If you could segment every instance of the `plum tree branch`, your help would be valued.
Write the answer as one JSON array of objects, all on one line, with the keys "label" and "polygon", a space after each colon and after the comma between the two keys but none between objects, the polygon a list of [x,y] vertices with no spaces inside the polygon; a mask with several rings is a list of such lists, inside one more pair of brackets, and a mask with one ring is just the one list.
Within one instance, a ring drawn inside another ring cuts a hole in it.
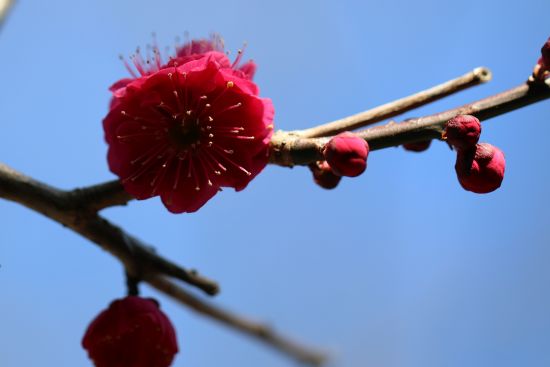
[{"label": "plum tree branch", "polygon": [[[141,279],[196,311],[261,341],[301,362],[319,366],[325,359],[324,355],[301,346],[279,335],[266,326],[243,318],[204,301],[179,286],[173,279],[178,279],[196,287],[211,295],[218,292],[218,285],[194,271],[185,269],[157,254],[155,250],[99,215],[98,211],[114,205],[124,205],[133,198],[124,191],[119,181],[113,181],[67,191],[54,188],[0,164],[0,197],[19,203],[56,221],[85,237],[117,257],[124,265],[128,276],[136,280]],[[270,163],[285,166],[304,165],[323,159],[321,151],[329,137],[324,135],[364,126],[401,113],[459,90],[479,83],[490,77],[488,70],[479,68],[462,77],[430,89],[366,112],[307,130],[290,132],[279,131],[272,137]],[[545,81],[530,81],[506,91],[457,108],[428,116],[407,120],[401,123],[391,122],[385,125],[369,128],[357,133],[368,142],[372,150],[418,141],[441,138],[441,133],[446,122],[458,114],[474,114],[482,121],[543,100],[550,97],[550,79]]]},{"label": "plum tree branch", "polygon": [[[450,110],[419,118],[409,119],[400,123],[391,122],[385,125],[373,127],[358,132],[359,136],[368,141],[371,151],[409,143],[434,139],[441,139],[441,133],[446,122],[454,116],[462,114],[469,114],[474,115],[483,121],[526,106],[546,99],[550,98],[550,78],[540,82],[526,82],[516,87],[495,95]],[[283,131],[279,131],[272,137],[270,163],[284,166],[307,165],[318,160],[323,160],[322,149],[329,138],[302,138],[298,135]]]},{"label": "plum tree branch", "polygon": [[357,114],[325,124],[303,130],[291,132],[300,137],[307,138],[320,137],[334,135],[344,131],[348,131],[367,126],[375,123],[404,113],[413,109],[430,103],[470,87],[472,87],[491,80],[492,74],[488,68],[482,67],[478,67],[472,71],[461,76],[428,89]]},{"label": "plum tree branch", "polygon": [[105,194],[111,202],[124,203],[126,196],[118,191],[122,187],[115,181],[80,189],[65,191],[52,187],[20,173],[5,165],[0,163],[0,197],[18,203],[44,215],[51,219],[60,223],[100,246],[119,259],[125,267],[130,293],[137,293],[136,284],[130,284],[141,279],[187,306],[207,317],[217,320],[227,326],[250,336],[303,363],[319,366],[325,359],[324,355],[301,346],[276,333],[265,325],[253,322],[204,301],[185,290],[168,277],[178,279],[194,286],[211,295],[216,294],[219,290],[217,283],[201,276],[195,270],[187,270],[155,253],[154,249],[97,214],[97,210],[105,206],[101,195]]},{"label": "plum tree branch", "polygon": [[[479,67],[461,76],[428,89],[383,105],[364,112],[325,124],[303,130],[288,132],[281,132],[274,136],[272,147],[272,163],[279,164],[278,152],[289,138],[309,138],[325,136],[369,125],[382,120],[402,114],[413,109],[432,102],[470,87],[489,81],[493,77],[489,68]],[[119,181],[115,180],[83,188],[71,190],[72,200],[77,206],[81,202],[91,204],[95,210],[100,210],[111,206],[124,205],[133,198],[125,192]],[[317,147],[317,140],[302,140],[293,142],[302,145]]]},{"label": "plum tree branch", "polygon": [[95,243],[112,254],[120,260],[129,271],[143,273],[154,272],[174,277],[198,288],[208,294],[213,295],[220,291],[217,283],[202,276],[193,270],[187,270],[155,253],[153,248],[144,244],[139,240],[97,214],[94,203],[83,200],[83,196],[75,198],[75,191],[64,191],[47,185],[24,175],[3,164],[0,164],[0,197],[19,203],[56,221],[69,228]]},{"label": "plum tree branch", "polygon": [[[482,121],[526,106],[540,101],[550,97],[549,79],[543,82],[529,81],[504,92],[443,112],[428,116],[412,119],[399,123],[391,122],[385,125],[373,127],[360,131],[359,135],[369,142],[370,149],[375,150],[423,140],[440,139],[444,124],[451,118],[459,114],[474,114]],[[303,136],[311,134],[317,135],[319,130],[308,133],[279,131],[274,134],[271,142],[270,163],[283,166],[305,165],[323,159],[321,151],[329,137],[308,138]],[[133,198],[124,191],[119,181],[112,181],[104,183],[77,189],[71,191],[73,205],[78,206],[82,203],[88,203],[92,209],[98,210],[117,205],[124,205]],[[475,74],[484,74],[486,79],[489,72],[478,68],[472,72],[456,80],[463,79],[458,83],[450,81],[432,89],[413,95],[433,95],[430,90],[440,88],[440,90],[457,90],[456,85],[467,85],[465,81],[475,79]],[[409,106],[411,102],[400,103],[412,96],[384,105]],[[399,106],[392,110],[404,112]],[[349,118],[338,120],[343,121]]]}]

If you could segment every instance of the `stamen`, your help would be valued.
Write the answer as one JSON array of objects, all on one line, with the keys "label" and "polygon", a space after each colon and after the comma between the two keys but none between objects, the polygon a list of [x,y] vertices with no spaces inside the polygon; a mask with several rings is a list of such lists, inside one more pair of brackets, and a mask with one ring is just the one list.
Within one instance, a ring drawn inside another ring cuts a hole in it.
[{"label": "stamen", "polygon": [[149,156],[150,155],[154,155],[158,154],[158,152],[167,145],[166,142],[162,142],[155,145],[154,145],[144,153],[136,158],[130,162],[133,165],[143,159]]},{"label": "stamen", "polygon": [[[143,162],[141,163],[141,167],[140,167],[133,173],[127,177],[123,179],[123,183],[128,181],[129,180],[134,181],[140,177],[142,175],[147,172],[151,169],[153,165],[157,163],[157,160],[154,160],[155,155],[153,154]],[[165,150],[164,151],[168,148],[168,144],[165,144],[161,146],[161,151]]]},{"label": "stamen", "polygon": [[119,58],[123,63],[125,67],[133,78],[138,78],[138,76],[131,67],[127,61],[124,57],[125,56],[119,55]]},{"label": "stamen", "polygon": [[253,175],[253,174],[229,158],[225,155],[221,154],[220,151],[222,152],[225,150],[214,143],[212,147],[212,152],[218,153],[220,157],[231,164],[235,167],[243,172],[249,176]]},{"label": "stamen", "polygon": [[[227,168],[222,164],[207,150],[203,150],[202,153],[204,153],[207,158],[211,159],[214,164],[220,168],[225,172],[227,171]],[[222,175],[220,171],[214,171],[214,172],[218,175]],[[220,172],[218,173],[215,172]]]},{"label": "stamen", "polygon": [[187,150],[183,156],[178,156],[178,162],[176,170],[174,183],[173,186],[173,190],[175,190],[177,189],[180,178],[181,173],[181,169],[184,161],[188,153]]},{"label": "stamen", "polygon": [[200,187],[198,179],[194,165],[193,159],[192,155],[190,158],[189,156],[189,166],[188,173],[187,177],[189,178],[193,177],[195,182],[195,190],[199,191],[200,189]]},{"label": "stamen", "polygon": [[237,108],[242,106],[242,102],[239,102],[235,104],[225,108],[220,111],[216,111],[216,116],[218,116],[226,112]]}]

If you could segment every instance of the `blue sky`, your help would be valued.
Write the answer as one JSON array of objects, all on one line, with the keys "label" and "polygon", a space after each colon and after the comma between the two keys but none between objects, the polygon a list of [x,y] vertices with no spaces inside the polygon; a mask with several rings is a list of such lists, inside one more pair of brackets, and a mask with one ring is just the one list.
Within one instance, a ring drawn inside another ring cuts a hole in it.
[{"label": "blue sky", "polygon": [[[155,199],[106,210],[104,214],[173,259],[220,281],[223,290],[215,302],[268,323],[297,339],[325,348],[332,354],[331,367],[544,366],[550,365],[550,266],[550,174],[547,167],[550,103],[543,102],[484,123],[481,140],[502,148],[508,161],[502,189],[483,197],[461,190],[454,174],[454,153],[436,141],[428,151],[417,155],[395,148],[372,152],[365,175],[343,181],[335,191],[325,191],[315,186],[307,169],[268,167],[240,194],[227,189],[194,215],[172,215]],[[114,179],[107,167],[101,122],[107,110],[109,84],[127,74],[118,57],[150,42],[154,30],[161,44],[170,45],[187,30],[193,37],[203,37],[215,30],[223,35],[228,49],[234,51],[248,41],[246,54],[260,65],[255,79],[265,97],[273,98],[277,129],[303,128],[340,118],[454,78],[480,65],[492,68],[494,81],[402,116],[413,117],[440,111],[510,88],[526,79],[549,33],[546,0],[521,2],[483,1],[276,1],[199,2],[126,0],[19,1],[0,33],[2,91],[0,95],[0,161],[36,178],[65,189]],[[4,367],[35,366],[91,366],[79,342],[89,321],[113,299],[124,295],[124,281],[119,263],[92,244],[55,223],[13,203],[0,200],[0,365]],[[173,366],[285,366],[293,363],[261,345],[201,317],[144,286],[143,294],[157,297],[177,328],[181,351]]]}]

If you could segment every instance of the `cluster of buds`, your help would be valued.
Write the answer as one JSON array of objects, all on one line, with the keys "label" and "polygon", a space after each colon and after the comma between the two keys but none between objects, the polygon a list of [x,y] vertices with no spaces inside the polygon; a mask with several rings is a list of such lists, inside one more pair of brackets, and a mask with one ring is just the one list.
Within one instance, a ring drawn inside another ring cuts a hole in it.
[{"label": "cluster of buds", "polygon": [[464,189],[476,193],[488,193],[494,191],[500,187],[504,177],[505,165],[505,160],[503,152],[499,148],[487,143],[478,143],[481,132],[481,125],[479,121],[476,117],[468,115],[459,115],[448,121],[441,137],[456,149],[457,155],[455,169],[459,182]]},{"label": "cluster of buds", "polygon": [[125,298],[113,301],[108,308],[100,313],[90,324],[82,340],[82,345],[87,351],[90,358],[96,367],[167,367],[171,365],[175,355],[178,351],[175,331],[168,317],[160,310],[158,302],[153,299],[148,299],[135,296],[129,296]]},{"label": "cluster of buds", "polygon": [[320,186],[326,189],[332,189],[336,187],[340,181],[342,176],[352,177],[356,177],[362,174],[366,169],[369,150],[369,146],[366,141],[353,133],[349,132],[343,132],[331,138],[324,146],[322,152],[325,160],[316,162],[310,166],[315,182]]}]

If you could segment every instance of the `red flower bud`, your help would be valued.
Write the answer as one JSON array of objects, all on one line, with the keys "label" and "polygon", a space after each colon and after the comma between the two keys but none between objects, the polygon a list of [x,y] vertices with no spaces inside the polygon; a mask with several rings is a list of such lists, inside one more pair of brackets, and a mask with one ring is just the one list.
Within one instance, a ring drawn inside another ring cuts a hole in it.
[{"label": "red flower bud", "polygon": [[403,148],[408,151],[419,152],[421,152],[427,150],[431,144],[431,140],[425,140],[427,141],[422,141],[418,142],[410,143],[403,144]]},{"label": "red flower bud", "polygon": [[541,54],[542,56],[539,62],[545,69],[546,70],[550,70],[550,37],[549,37],[545,44],[542,46],[541,50]]},{"label": "red flower bud", "polygon": [[447,122],[445,129],[442,135],[443,139],[446,140],[458,150],[467,150],[475,147],[479,139],[481,132],[481,125],[479,121],[475,116],[467,115],[460,115],[453,118]]},{"label": "red flower bud", "polygon": [[315,183],[323,188],[328,189],[334,189],[339,183],[342,177],[333,173],[331,168],[326,161],[319,161],[309,166],[312,172]]},{"label": "red flower bud", "polygon": [[505,167],[505,158],[503,153],[499,148],[487,143],[476,144],[475,149],[458,151],[455,167],[458,179],[462,187],[466,190],[478,193],[488,193],[493,191],[500,187],[504,177]]},{"label": "red flower bud", "polygon": [[354,134],[349,132],[343,132],[330,139],[323,149],[323,155],[334,173],[340,176],[345,176],[354,177],[359,175],[364,172],[369,151],[369,147],[367,142]]},{"label": "red flower bud", "polygon": [[152,299],[146,299],[134,296],[130,296],[112,302],[108,308],[100,313],[90,324],[82,341],[82,345],[88,352],[96,367],[167,367],[171,365],[174,355],[178,352],[175,331],[167,316],[160,310],[157,302]]}]

